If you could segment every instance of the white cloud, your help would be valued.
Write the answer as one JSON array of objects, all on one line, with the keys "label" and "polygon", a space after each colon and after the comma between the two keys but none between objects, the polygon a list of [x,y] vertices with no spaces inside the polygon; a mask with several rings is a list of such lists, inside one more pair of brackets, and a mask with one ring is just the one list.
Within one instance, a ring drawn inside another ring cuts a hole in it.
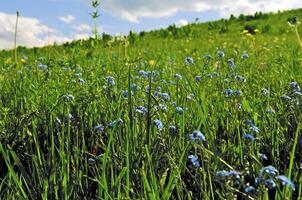
[{"label": "white cloud", "polygon": [[180,27],[188,25],[188,21],[184,19],[181,19],[179,20],[174,24],[178,27]]},{"label": "white cloud", "polygon": [[92,30],[92,27],[90,25],[86,24],[76,24],[78,25],[73,25],[72,28],[77,31],[82,32],[88,32]]},{"label": "white cloud", "polygon": [[[77,33],[72,34],[74,35],[67,36],[52,28],[40,22],[38,19],[29,17],[22,17],[22,15],[19,19],[17,37],[17,46],[23,46],[32,47],[37,46],[37,47],[51,44],[55,42],[57,43],[61,43],[73,40],[74,39],[78,39],[87,38],[89,34]],[[14,45],[14,30],[16,18],[17,17],[13,14],[0,13],[0,49],[12,49]]]},{"label": "white cloud", "polygon": [[65,23],[70,24],[73,22],[74,22],[75,18],[74,16],[70,15],[67,15],[63,16],[59,16],[58,19]]},{"label": "white cloud", "polygon": [[232,14],[249,13],[253,13],[257,11],[274,11],[293,8],[302,6],[302,0],[239,0],[235,1],[225,0],[144,0],[103,0],[102,5],[105,10],[116,16],[134,23],[138,23],[140,18],[157,18],[171,16],[177,12],[182,11],[191,11],[200,12],[208,10],[212,10],[217,11],[221,15],[218,17],[226,17]]}]

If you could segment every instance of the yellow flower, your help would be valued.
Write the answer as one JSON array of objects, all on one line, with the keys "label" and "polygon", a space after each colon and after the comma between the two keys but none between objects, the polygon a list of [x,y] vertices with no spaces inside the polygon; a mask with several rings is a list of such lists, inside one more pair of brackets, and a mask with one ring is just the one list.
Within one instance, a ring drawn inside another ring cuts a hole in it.
[{"label": "yellow flower", "polygon": [[241,33],[245,34],[249,32],[248,30],[243,30],[243,32]]},{"label": "yellow flower", "polygon": [[254,32],[257,33],[261,31],[259,29],[255,29]]},{"label": "yellow flower", "polygon": [[148,62],[150,66],[154,66],[155,64],[155,60],[149,60],[149,62]]}]

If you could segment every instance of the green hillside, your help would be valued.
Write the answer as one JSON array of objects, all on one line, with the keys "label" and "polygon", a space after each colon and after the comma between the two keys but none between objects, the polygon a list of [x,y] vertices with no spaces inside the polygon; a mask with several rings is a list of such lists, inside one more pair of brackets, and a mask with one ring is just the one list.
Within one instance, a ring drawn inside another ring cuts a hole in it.
[{"label": "green hillside", "polygon": [[[104,33],[99,40],[93,39],[76,41],[59,45],[28,49],[24,47],[17,48],[17,63],[14,51],[1,50],[0,58],[0,199],[278,199],[302,199],[302,94],[300,88],[302,81],[302,52],[294,27],[287,22],[295,16],[302,20],[302,9],[273,13],[258,12],[253,15],[242,15],[212,22],[201,23],[197,20],[182,28],[172,25],[165,29],[136,33],[132,32],[126,37],[112,37]],[[298,31],[302,34],[302,26],[298,26]]]}]

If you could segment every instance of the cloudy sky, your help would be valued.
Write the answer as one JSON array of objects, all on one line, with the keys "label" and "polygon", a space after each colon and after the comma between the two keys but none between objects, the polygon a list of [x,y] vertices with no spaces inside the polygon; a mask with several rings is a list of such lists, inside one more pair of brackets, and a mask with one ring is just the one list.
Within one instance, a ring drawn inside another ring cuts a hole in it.
[{"label": "cloudy sky", "polygon": [[[105,32],[113,35],[120,34],[126,34],[131,30],[136,31],[156,29],[167,26],[174,23],[179,26],[184,25],[198,17],[202,21],[212,20],[227,17],[231,14],[237,15],[241,13],[253,13],[257,11],[275,11],[294,8],[302,8],[302,0],[198,0],[101,0],[100,16],[97,20],[97,24],[99,32]],[[91,35],[91,27],[93,22],[89,14],[93,11],[90,6],[91,0],[1,0],[0,5],[0,49],[9,49],[13,47],[13,43],[14,27],[16,19],[16,11],[20,12],[18,36],[18,44],[29,47],[46,45],[55,42],[60,43],[75,39],[86,38]]]}]

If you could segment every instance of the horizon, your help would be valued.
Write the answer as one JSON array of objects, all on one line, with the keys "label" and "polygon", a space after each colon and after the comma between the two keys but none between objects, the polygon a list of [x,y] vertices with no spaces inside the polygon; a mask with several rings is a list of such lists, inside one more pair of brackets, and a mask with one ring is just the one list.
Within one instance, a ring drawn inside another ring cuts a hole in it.
[{"label": "horizon", "polygon": [[[159,1],[148,1],[143,3],[138,0],[131,0],[126,3],[120,0],[114,0],[110,2],[105,0],[100,2],[99,12],[100,16],[96,21],[96,25],[100,34],[104,32],[113,36],[120,35],[127,35],[130,31],[137,32],[155,30],[168,27],[170,25],[174,24],[179,27],[195,21],[196,17],[201,22],[205,22],[228,18],[232,14],[236,16],[240,14],[253,14],[256,12],[262,12],[264,13],[282,11],[301,8],[302,2],[295,0],[289,2],[285,0],[280,0],[276,2],[273,0],[268,1],[260,0],[253,2],[246,0],[237,1],[237,6],[233,8],[232,3],[223,0],[209,1],[202,1],[192,0],[185,2],[178,0],[158,2]],[[18,27],[17,46],[34,47],[39,47],[51,45],[55,43],[61,44],[65,42],[81,39],[86,39],[92,36],[92,29],[94,22],[90,15],[92,8],[89,0],[45,0],[38,2],[34,2],[34,0],[29,0],[26,2],[19,0],[13,0],[8,2],[3,2],[0,11],[0,49],[13,49],[14,34],[14,30],[16,18],[16,11],[20,12]]]}]

